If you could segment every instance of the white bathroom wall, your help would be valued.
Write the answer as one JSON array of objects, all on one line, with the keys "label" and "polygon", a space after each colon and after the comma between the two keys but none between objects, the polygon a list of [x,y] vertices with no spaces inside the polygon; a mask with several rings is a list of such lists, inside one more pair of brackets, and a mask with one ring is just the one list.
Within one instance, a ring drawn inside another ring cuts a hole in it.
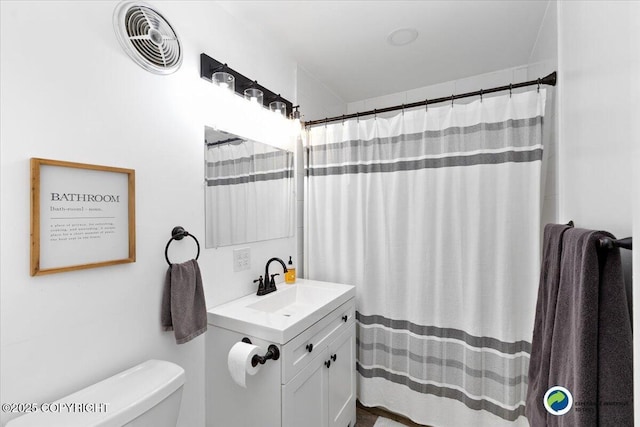
[{"label": "white bathroom wall", "polygon": [[[633,58],[640,49],[637,25],[640,2],[584,2],[558,2],[559,113],[558,188],[560,221],[574,220],[577,227],[606,230],[621,238],[632,235],[633,201],[631,190],[633,165],[631,153],[638,141],[633,138],[631,125],[638,117],[630,108],[637,95],[630,89],[640,70],[632,68]],[[621,253],[626,284],[631,291],[632,254],[624,249]]]},{"label": "white bathroom wall", "polygon": [[[557,88],[548,90],[547,112],[544,123],[545,141],[543,165],[545,171],[541,223],[545,224],[558,222],[559,194],[558,185],[558,139]],[[557,2],[553,0],[548,3],[538,34],[537,38],[530,55],[527,70],[527,80],[533,80],[539,77],[545,76],[558,69],[558,41],[557,18]]]},{"label": "white bathroom wall", "polygon": [[629,193],[629,186],[632,181],[632,166],[630,153],[637,142],[629,137],[630,124],[637,119],[631,112],[630,107],[634,94],[629,90],[632,78],[638,78],[631,68],[631,57],[638,48],[638,40],[633,32],[638,21],[634,21],[633,13],[639,6],[634,2],[565,2],[558,2],[559,53],[559,86],[560,143],[559,147],[560,219],[565,220],[573,219],[578,227],[605,229],[621,237],[630,236],[632,219],[632,199]]},{"label": "white bathroom wall", "polygon": [[[571,2],[562,1],[558,3],[559,105],[560,140],[559,149],[559,183],[560,217],[564,220],[573,219],[579,227],[608,230],[619,237],[627,237],[634,233],[637,241],[640,225],[640,194],[638,189],[640,161],[638,150],[640,135],[638,131],[640,75],[640,2],[591,2],[587,1]],[[635,411],[636,423],[640,423],[639,388],[640,339],[636,333],[634,341],[635,357]],[[640,292],[634,292],[634,331],[640,329]],[[624,266],[631,263],[632,253],[622,249]],[[636,252],[634,266],[636,271],[640,271],[640,261]],[[634,277],[635,290],[639,289],[640,282],[637,273]]]},{"label": "white bathroom wall", "polygon": [[[267,257],[296,254],[296,237],[240,246],[251,248],[251,270],[241,273],[233,273],[232,248],[204,249],[203,149],[204,124],[226,127],[210,84],[199,78],[199,54],[205,52],[295,102],[297,64],[263,36],[245,27],[213,2],[189,1],[151,1],[172,23],[182,40],[185,54],[182,69],[170,76],[155,76],[136,65],[120,47],[113,32],[112,13],[118,1],[1,1],[1,104],[1,257],[0,261],[1,329],[1,402],[48,402],[150,358],[170,360],[186,368],[186,379],[179,425],[187,427],[204,425],[204,335],[177,347],[171,332],[161,332],[159,319],[162,288],[167,267],[163,252],[173,226],[180,225],[199,238],[203,249],[199,258],[208,306],[214,306],[256,290],[251,280],[263,272]],[[136,213],[137,259],[136,263],[35,277],[29,276],[29,158],[37,157],[131,168],[136,170]],[[171,245],[171,261],[180,262],[194,256],[195,248],[189,238]],[[2,412],[1,425],[15,415]]]},{"label": "white bathroom wall", "polygon": [[346,102],[318,80],[313,75],[303,68],[298,65],[297,74],[297,91],[298,101],[301,106],[302,120],[307,121],[316,120],[328,117],[338,116],[346,113]]},{"label": "white bathroom wall", "polygon": [[551,0],[548,4],[542,21],[539,29],[537,37],[529,58],[528,73],[528,80],[547,75],[552,72],[557,70],[558,40],[557,21],[557,0]]}]

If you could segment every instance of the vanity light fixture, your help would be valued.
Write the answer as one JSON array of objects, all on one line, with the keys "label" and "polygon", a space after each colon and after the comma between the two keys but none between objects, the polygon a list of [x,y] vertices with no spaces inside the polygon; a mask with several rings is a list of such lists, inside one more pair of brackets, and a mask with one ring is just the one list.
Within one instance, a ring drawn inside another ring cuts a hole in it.
[{"label": "vanity light fixture", "polygon": [[285,118],[286,116],[286,105],[281,99],[280,94],[278,94],[278,98],[274,101],[270,102],[269,107],[270,110],[277,113],[282,114]]},{"label": "vanity light fixture", "polygon": [[[263,107],[266,106],[271,109],[277,108],[286,117],[291,118],[293,113],[293,104],[279,95],[261,85],[256,81],[249,78],[229,67],[225,64],[214,59],[203,53],[200,56],[201,67],[200,75],[204,80],[215,83],[222,87],[226,83],[228,88],[239,95],[254,101]],[[233,85],[230,83],[229,76],[233,77]],[[277,103],[284,103],[284,111],[282,105]],[[226,73],[227,76],[221,75]],[[270,104],[274,104],[273,108]]]},{"label": "vanity light fixture", "polygon": [[250,87],[244,90],[244,97],[250,101],[256,103],[261,106],[263,106],[264,100],[264,92],[257,87],[257,81],[254,81],[254,84]]},{"label": "vanity light fixture", "polygon": [[231,92],[235,92],[235,77],[231,74],[227,72],[227,64],[223,64],[223,66],[217,71],[213,73],[211,79],[213,83],[221,87],[229,89]]},{"label": "vanity light fixture", "polygon": [[293,107],[294,110],[292,114],[292,118],[295,120],[300,120],[301,115],[300,114],[299,109],[299,105]]}]

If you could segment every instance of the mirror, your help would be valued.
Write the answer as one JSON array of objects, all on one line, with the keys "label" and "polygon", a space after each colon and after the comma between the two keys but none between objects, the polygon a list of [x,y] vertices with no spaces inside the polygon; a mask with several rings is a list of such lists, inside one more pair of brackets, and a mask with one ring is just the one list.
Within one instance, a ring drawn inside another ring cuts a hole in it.
[{"label": "mirror", "polygon": [[294,153],[260,142],[209,127],[205,127],[205,219],[206,247],[211,248],[293,236],[294,232],[295,197],[294,192]]}]

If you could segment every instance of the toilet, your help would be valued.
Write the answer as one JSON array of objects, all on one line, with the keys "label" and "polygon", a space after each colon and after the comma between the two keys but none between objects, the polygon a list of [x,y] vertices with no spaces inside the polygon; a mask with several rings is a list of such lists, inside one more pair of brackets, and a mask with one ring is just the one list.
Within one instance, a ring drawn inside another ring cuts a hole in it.
[{"label": "toilet", "polygon": [[157,360],[149,360],[54,402],[44,404],[46,412],[40,410],[11,420],[6,426],[13,427],[176,427],[185,375],[183,368],[170,362]]}]

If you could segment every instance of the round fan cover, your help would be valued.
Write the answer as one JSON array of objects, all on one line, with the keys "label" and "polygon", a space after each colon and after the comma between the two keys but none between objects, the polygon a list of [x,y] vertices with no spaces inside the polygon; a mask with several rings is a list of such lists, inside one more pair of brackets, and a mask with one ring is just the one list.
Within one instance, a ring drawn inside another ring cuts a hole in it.
[{"label": "round fan cover", "polygon": [[176,32],[166,19],[149,5],[143,2],[136,2],[126,1],[119,4],[114,11],[114,29],[121,45],[130,57],[139,65],[146,70],[156,74],[170,74],[178,70],[182,62],[182,48]]}]

